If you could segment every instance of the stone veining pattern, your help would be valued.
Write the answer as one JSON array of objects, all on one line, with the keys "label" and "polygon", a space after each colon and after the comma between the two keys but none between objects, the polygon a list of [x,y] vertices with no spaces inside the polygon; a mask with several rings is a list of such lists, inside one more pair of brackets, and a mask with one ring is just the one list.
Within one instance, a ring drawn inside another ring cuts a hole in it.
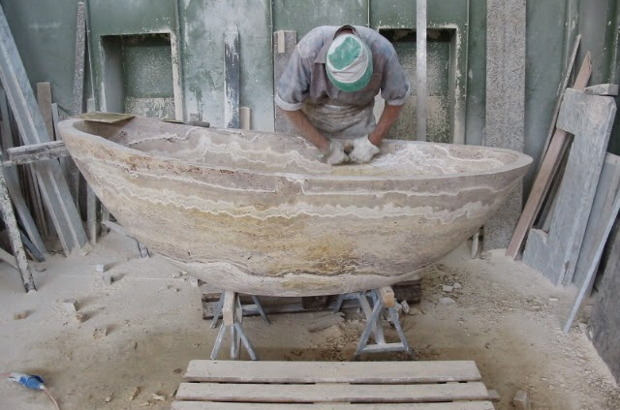
[{"label": "stone veining pattern", "polygon": [[525,155],[502,149],[387,140],[382,147],[382,154],[370,164],[332,167],[317,161],[318,151],[298,136],[235,130],[208,129],[141,118],[137,118],[120,124],[112,125],[70,119],[59,124],[63,138],[74,160],[97,195],[120,223],[139,240],[183,269],[219,288],[258,295],[301,296],[336,294],[380,287],[401,281],[450,252],[477,230],[501,205],[523,176],[532,159]]}]

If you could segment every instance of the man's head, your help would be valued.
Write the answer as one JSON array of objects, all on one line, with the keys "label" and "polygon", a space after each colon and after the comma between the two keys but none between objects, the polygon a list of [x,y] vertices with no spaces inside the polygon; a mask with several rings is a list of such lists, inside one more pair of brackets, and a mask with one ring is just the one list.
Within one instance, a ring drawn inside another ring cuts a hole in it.
[{"label": "man's head", "polygon": [[329,79],[338,89],[347,92],[353,92],[358,91],[366,87],[372,75],[373,69],[371,52],[367,45],[358,37],[349,30],[339,33],[328,48],[326,62],[326,72]]}]

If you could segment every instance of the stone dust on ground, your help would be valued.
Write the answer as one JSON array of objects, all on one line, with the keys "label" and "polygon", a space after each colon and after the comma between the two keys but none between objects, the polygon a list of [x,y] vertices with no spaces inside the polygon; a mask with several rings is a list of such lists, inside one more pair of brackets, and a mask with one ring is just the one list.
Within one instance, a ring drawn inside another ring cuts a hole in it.
[{"label": "stone dust on ground", "polygon": [[[191,279],[158,257],[140,260],[134,242],[114,233],[103,238],[89,254],[67,258],[52,255],[45,263],[46,270],[34,272],[39,291],[28,295],[23,293],[18,273],[4,262],[0,266],[0,372],[17,371],[42,375],[63,410],[105,409],[110,410],[140,409],[167,410],[189,362],[193,359],[208,359],[217,331],[209,328],[209,322],[202,319],[201,294]],[[566,336],[561,330],[575,296],[575,290],[555,288],[538,273],[496,251],[487,254],[484,259],[470,259],[464,246],[420,274],[423,280],[423,300],[401,319],[416,360],[476,360],[487,388],[498,391],[501,400],[495,404],[498,410],[512,410],[511,401],[518,389],[528,391],[534,410],[620,410],[620,390],[584,332],[577,326]],[[352,359],[364,322],[356,312],[348,312],[345,322],[317,332],[308,332],[307,327],[319,314],[315,313],[272,315],[269,327],[258,317],[245,318],[244,327],[261,360],[315,360],[343,361]],[[5,380],[0,380],[0,410],[40,410],[54,408],[43,393],[28,390]],[[412,360],[402,353],[367,356],[363,360]],[[112,284],[106,284],[97,268],[100,264],[110,264],[106,269],[116,278]],[[386,339],[397,340],[396,332],[386,324]],[[78,312],[72,311],[66,299],[76,299]],[[580,320],[584,321],[590,310],[587,305]]]}]

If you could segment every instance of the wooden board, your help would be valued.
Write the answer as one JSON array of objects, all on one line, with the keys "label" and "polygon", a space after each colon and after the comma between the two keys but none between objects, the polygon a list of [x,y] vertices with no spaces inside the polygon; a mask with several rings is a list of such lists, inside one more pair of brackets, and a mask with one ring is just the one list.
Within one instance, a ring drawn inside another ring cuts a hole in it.
[{"label": "wooden board", "polygon": [[262,362],[193,360],[189,364],[185,379],[177,391],[175,400],[172,404],[172,410],[311,410],[383,410],[494,410],[493,406],[476,365],[473,361],[402,362],[284,362],[272,361]]},{"label": "wooden board", "polygon": [[50,139],[54,140],[54,131],[52,113],[51,106],[52,102],[51,89],[51,84],[48,82],[37,83],[37,100],[40,111],[44,121],[46,129]]},{"label": "wooden board", "polygon": [[270,403],[285,402],[291,403],[318,402],[366,402],[399,403],[434,402],[465,400],[484,400],[488,398],[487,390],[483,383],[478,382],[441,384],[421,384],[409,385],[399,384],[369,385],[329,384],[325,383],[315,384],[283,384],[189,383],[181,383],[176,395],[176,400],[186,400],[256,402]]},{"label": "wooden board", "polygon": [[384,410],[490,410],[494,410],[494,406],[490,401],[462,402],[426,403],[409,403],[405,404],[399,403],[379,404],[375,403],[371,404],[357,403],[353,404],[349,403],[326,403],[309,404],[297,403],[293,404],[281,403],[235,403],[213,402],[182,402],[178,401],[172,403],[171,410]]},{"label": "wooden board", "polygon": [[319,382],[338,383],[417,383],[478,381],[482,379],[474,361],[398,362],[281,362],[277,361],[241,362],[234,362],[234,366],[227,361],[191,360],[184,378],[188,381],[201,382],[213,382],[217,381],[239,383],[255,382],[266,383],[314,383]]},{"label": "wooden board", "polygon": [[[3,171],[6,184],[10,197],[24,229],[30,240],[40,253],[47,253],[43,240],[38,230],[35,222],[24,198],[20,187],[18,173],[16,167],[3,167]],[[0,128],[0,136],[4,149],[9,148],[13,146],[12,141],[12,134],[10,124],[8,106],[6,102],[6,97],[3,89],[0,89],[0,116],[2,119],[2,125]],[[7,159],[5,155],[2,159]]]},{"label": "wooden board", "polygon": [[567,89],[558,120],[558,127],[575,135],[567,165],[558,194],[556,208],[550,216],[551,220],[549,232],[537,229],[530,230],[523,258],[524,263],[533,268],[538,270],[554,284],[566,284],[565,279],[572,277],[575,268],[600,175],[617,107],[612,97],[589,95],[577,90]]},{"label": "wooden board", "polygon": [[620,383],[620,345],[618,342],[620,338],[620,289],[620,234],[618,229],[615,238],[612,238],[613,243],[608,261],[599,288],[599,294],[596,301],[590,321],[590,325],[592,329],[593,335],[592,341],[599,354],[603,360],[608,366],[618,383]]}]

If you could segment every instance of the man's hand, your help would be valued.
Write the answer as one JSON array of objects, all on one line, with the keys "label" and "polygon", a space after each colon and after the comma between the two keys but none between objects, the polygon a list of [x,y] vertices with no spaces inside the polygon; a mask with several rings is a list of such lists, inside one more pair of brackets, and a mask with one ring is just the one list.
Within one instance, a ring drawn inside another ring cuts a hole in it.
[{"label": "man's hand", "polygon": [[364,137],[356,138],[353,142],[353,151],[349,155],[350,160],[359,164],[365,164],[370,162],[374,156],[378,154],[381,151],[378,147],[371,143],[367,136],[362,136]]},{"label": "man's hand", "polygon": [[337,140],[332,140],[329,146],[329,150],[323,154],[323,161],[330,165],[337,165],[349,162],[350,160],[349,156],[344,152],[344,148],[341,142]]}]

